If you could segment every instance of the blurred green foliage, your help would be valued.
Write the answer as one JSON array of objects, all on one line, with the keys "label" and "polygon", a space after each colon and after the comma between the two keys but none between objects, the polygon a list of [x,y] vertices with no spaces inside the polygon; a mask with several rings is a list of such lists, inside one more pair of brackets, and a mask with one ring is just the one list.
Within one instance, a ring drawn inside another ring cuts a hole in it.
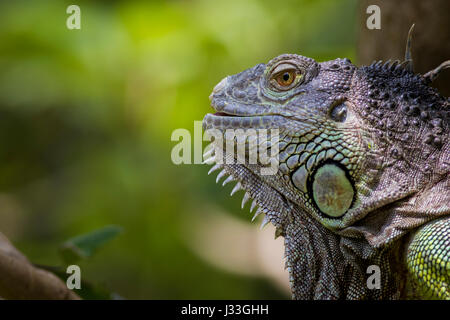
[{"label": "blurred green foliage", "polygon": [[297,53],[312,57],[319,61],[343,57],[354,58],[356,0],[332,1],[289,1],[187,0],[177,1],[75,1],[81,8],[81,30],[68,30],[66,8],[74,1],[20,1],[0,2],[0,228],[34,263],[56,266],[59,262],[56,247],[66,239],[111,224],[122,226],[124,231],[87,263],[81,262],[84,277],[102,284],[126,298],[196,298],[223,299],[287,298],[286,294],[278,291],[268,280],[227,273],[201,260],[186,245],[182,235],[187,221],[200,205],[213,202],[250,223],[250,216],[239,209],[239,199],[231,198],[206,175],[208,167],[199,165],[173,165],[170,159],[170,151],[175,143],[170,141],[171,132],[178,127],[193,130],[193,120],[201,120],[210,109],[208,97],[214,85],[227,75],[235,73],[283,53]]},{"label": "blurred green foliage", "polygon": [[92,231],[92,232],[74,237],[64,242],[60,247],[60,254],[66,264],[69,265],[77,263],[82,259],[87,259],[92,257],[101,247],[121,233],[123,229],[117,226],[106,226],[98,230]]}]

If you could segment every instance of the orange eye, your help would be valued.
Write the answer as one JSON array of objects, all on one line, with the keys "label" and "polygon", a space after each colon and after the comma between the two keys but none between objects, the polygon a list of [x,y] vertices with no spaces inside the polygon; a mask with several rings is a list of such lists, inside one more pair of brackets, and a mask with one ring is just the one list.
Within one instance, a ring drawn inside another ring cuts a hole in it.
[{"label": "orange eye", "polygon": [[287,87],[291,85],[294,81],[296,77],[296,71],[294,70],[285,70],[287,71],[283,71],[275,76],[275,79],[278,84],[283,87]]}]

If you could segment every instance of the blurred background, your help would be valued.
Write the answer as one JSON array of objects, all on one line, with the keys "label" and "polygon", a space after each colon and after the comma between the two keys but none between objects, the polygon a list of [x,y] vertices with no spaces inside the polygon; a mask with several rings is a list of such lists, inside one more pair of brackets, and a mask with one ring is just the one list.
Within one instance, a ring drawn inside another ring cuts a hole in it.
[{"label": "blurred background", "polygon": [[162,1],[76,1],[81,9],[81,30],[68,30],[66,8],[75,1],[42,1],[1,1],[0,13],[0,230],[35,264],[60,267],[63,263],[57,248],[67,239],[110,225],[122,226],[123,232],[99,250],[95,256],[79,262],[83,279],[127,299],[289,299],[288,277],[283,267],[282,239],[273,240],[274,230],[269,226],[260,232],[258,221],[253,223],[248,208],[240,209],[242,193],[230,198],[231,184],[224,187],[215,184],[215,177],[208,176],[208,165],[173,165],[170,156],[174,143],[170,138],[174,129],[185,128],[192,132],[195,120],[200,121],[210,109],[208,96],[215,84],[225,77],[284,53],[298,53],[321,61],[342,57],[355,58],[357,0],[279,1],[197,0]]}]

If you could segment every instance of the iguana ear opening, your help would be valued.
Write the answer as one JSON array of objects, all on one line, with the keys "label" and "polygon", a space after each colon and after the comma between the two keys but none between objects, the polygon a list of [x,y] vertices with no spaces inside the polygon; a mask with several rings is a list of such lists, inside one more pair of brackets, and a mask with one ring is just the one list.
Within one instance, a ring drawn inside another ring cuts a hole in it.
[{"label": "iguana ear opening", "polygon": [[338,102],[331,107],[329,111],[329,117],[333,120],[337,122],[345,122],[345,121],[347,117],[347,107],[346,103],[342,102]]}]

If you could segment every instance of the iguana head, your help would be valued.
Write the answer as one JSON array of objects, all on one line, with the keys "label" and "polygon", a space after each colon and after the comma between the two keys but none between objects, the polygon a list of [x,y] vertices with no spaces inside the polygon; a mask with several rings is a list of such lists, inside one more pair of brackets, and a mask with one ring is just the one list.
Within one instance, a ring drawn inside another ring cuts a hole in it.
[{"label": "iguana head", "polygon": [[[211,97],[212,105],[217,113],[207,115],[204,120],[205,127],[223,130],[230,129],[279,129],[279,172],[274,176],[261,176],[257,165],[242,166],[241,170],[248,170],[256,179],[260,179],[259,184],[265,184],[284,197],[307,210],[318,219],[326,219],[331,221],[344,215],[351,208],[355,201],[355,183],[360,176],[363,154],[371,151],[368,140],[359,128],[358,119],[351,107],[346,96],[349,92],[355,68],[348,59],[339,59],[322,63],[298,55],[286,54],[271,60],[267,65],[260,64],[239,74],[227,77],[216,86]],[[266,206],[260,205],[262,211],[276,212],[268,202]],[[250,191],[250,196],[255,199],[259,197]]]},{"label": "iguana head", "polygon": [[[382,205],[398,199],[399,193],[404,192],[406,197],[413,182],[408,179],[397,181],[398,186],[390,192],[383,187],[384,196],[380,197],[371,186],[384,174],[383,162],[390,157],[401,157],[399,142],[402,138],[419,139],[417,149],[424,143],[424,149],[433,150],[443,144],[439,135],[433,136],[430,145],[420,133],[421,123],[430,124],[430,129],[443,125],[437,110],[427,110],[429,105],[413,106],[419,109],[399,117],[398,113],[410,104],[400,105],[418,97],[420,90],[430,96],[431,105],[437,99],[434,92],[425,89],[421,79],[396,62],[383,65],[379,63],[359,70],[347,59],[340,59],[319,63],[310,58],[292,54],[285,54],[235,75],[226,77],[214,89],[210,97],[216,113],[205,115],[204,127],[218,129],[224,132],[228,129],[279,129],[279,170],[275,176],[261,176],[258,165],[222,165],[226,173],[231,174],[257,203],[261,211],[269,213],[269,217],[279,227],[285,215],[277,211],[283,203],[287,207],[289,202],[300,207],[328,228],[338,230],[350,225],[356,217],[360,218],[364,207],[375,208],[377,202]],[[267,202],[267,192],[279,193],[279,200],[274,204]],[[405,176],[412,176],[417,166],[411,166]],[[387,76],[392,78],[381,86],[380,82]],[[253,184],[247,183],[249,177],[258,180]],[[392,91],[386,87],[389,83],[393,85]],[[389,138],[393,144],[386,143]],[[420,120],[419,125],[412,125]],[[385,187],[391,184],[386,182]]]}]

